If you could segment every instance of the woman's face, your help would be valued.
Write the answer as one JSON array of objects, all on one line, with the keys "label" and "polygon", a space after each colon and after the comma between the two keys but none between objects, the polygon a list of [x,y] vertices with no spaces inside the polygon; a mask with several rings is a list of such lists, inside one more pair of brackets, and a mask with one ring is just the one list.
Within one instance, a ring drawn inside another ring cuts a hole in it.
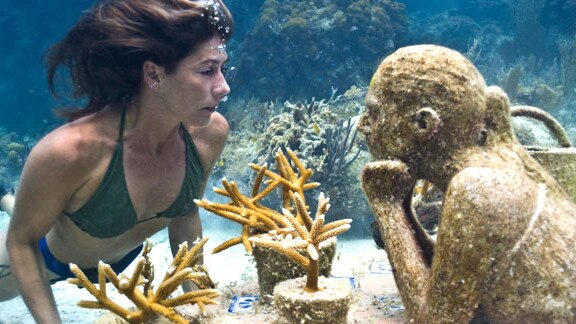
[{"label": "woman's face", "polygon": [[221,100],[231,91],[223,75],[227,59],[226,46],[217,36],[200,45],[197,50],[184,58],[179,63],[175,71],[166,75],[157,89],[165,99],[167,106],[162,109],[169,109],[171,113],[176,114],[181,121],[196,126],[206,126]]}]

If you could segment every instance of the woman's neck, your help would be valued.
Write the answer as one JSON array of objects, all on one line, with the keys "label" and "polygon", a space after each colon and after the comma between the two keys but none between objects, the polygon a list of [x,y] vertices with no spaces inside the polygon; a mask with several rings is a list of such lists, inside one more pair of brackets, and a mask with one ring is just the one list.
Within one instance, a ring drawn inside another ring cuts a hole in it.
[{"label": "woman's neck", "polygon": [[179,129],[180,121],[177,120],[166,114],[162,114],[159,103],[149,102],[145,105],[138,102],[133,102],[127,106],[124,134],[125,142],[130,143],[131,147],[145,154],[149,154],[153,156],[161,155],[165,148],[170,146],[176,141],[182,140],[179,134]]}]

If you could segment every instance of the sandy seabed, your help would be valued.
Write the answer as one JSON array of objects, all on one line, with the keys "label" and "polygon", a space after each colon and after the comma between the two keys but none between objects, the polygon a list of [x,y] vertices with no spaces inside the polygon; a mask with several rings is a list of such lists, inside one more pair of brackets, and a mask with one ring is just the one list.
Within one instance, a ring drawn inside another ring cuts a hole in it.
[{"label": "sandy seabed", "polygon": [[[336,256],[332,268],[332,275],[353,285],[353,294],[354,300],[348,316],[348,323],[403,323],[403,309],[385,252],[377,248],[371,239],[339,239]],[[258,296],[258,289],[256,269],[251,256],[247,255],[241,246],[236,246],[213,256],[206,252],[204,259],[211,276],[221,290],[220,305],[209,306],[206,315],[198,321],[201,323],[283,323],[272,307],[255,302],[247,304],[251,296]],[[108,311],[84,309],[76,306],[79,300],[95,300],[88,292],[66,282],[59,282],[52,286],[63,323],[117,323],[116,319]],[[155,267],[155,278],[162,278],[167,266],[172,262],[166,232],[161,232],[150,238],[154,245],[150,254],[151,260]],[[0,324],[35,323],[21,298],[17,298],[0,304]],[[228,238],[220,231],[208,230],[204,234],[210,238],[203,250],[208,251]],[[109,284],[108,289],[110,298],[126,307],[131,307],[130,301],[116,292],[114,287]],[[178,310],[186,315],[198,313],[198,306],[186,307]],[[133,264],[125,271],[131,275]],[[233,300],[244,300],[243,306]],[[238,233],[231,233],[234,237]]]}]

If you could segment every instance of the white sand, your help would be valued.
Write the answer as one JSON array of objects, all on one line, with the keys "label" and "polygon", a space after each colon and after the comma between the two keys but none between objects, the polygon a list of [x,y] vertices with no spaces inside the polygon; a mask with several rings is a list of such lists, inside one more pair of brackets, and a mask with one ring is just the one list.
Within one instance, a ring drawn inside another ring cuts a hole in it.
[{"label": "white sand", "polygon": [[[377,249],[374,243],[369,239],[353,240],[339,239],[336,258],[333,265],[332,276],[344,277],[340,280],[349,280],[348,277],[354,277],[356,287],[354,290],[355,300],[348,319],[350,323],[390,323],[401,322],[402,309],[398,309],[400,302],[394,283],[385,252]],[[256,306],[254,314],[227,314],[227,307],[233,295],[258,295],[257,286],[256,269],[251,257],[247,255],[241,246],[234,247],[216,255],[210,255],[208,251],[228,238],[238,235],[239,229],[229,223],[205,224],[205,236],[210,237],[205,247],[205,263],[213,280],[217,282],[222,293],[220,306],[214,306],[210,311],[218,317],[202,322],[223,323],[266,323],[275,320],[275,313],[268,307]],[[66,282],[60,282],[52,286],[57,301],[61,317],[64,323],[92,323],[107,311],[82,309],[75,305],[78,300],[95,300],[85,289],[80,289]],[[32,317],[20,297],[0,304],[0,324],[34,323]],[[151,254],[151,259],[155,267],[155,279],[162,279],[166,267],[171,261],[166,232],[161,232],[150,238],[154,244]],[[114,293],[114,287],[108,285],[111,298],[117,302],[130,306],[130,302],[120,295]],[[6,227],[7,217],[0,217],[0,230]],[[132,266],[125,270],[131,274]]]}]

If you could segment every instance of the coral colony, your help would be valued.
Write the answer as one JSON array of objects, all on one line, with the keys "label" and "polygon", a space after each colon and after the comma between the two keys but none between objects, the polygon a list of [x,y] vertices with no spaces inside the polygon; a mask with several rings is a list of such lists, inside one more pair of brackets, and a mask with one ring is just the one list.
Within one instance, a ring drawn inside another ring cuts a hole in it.
[{"label": "coral colony", "polygon": [[[99,288],[92,284],[79,267],[74,264],[69,265],[71,270],[77,278],[67,279],[71,283],[86,288],[98,301],[81,301],[77,304],[82,308],[106,309],[111,311],[130,323],[142,323],[152,319],[157,315],[161,315],[175,323],[189,323],[189,321],[175,311],[176,306],[188,304],[197,304],[204,313],[206,305],[219,303],[215,300],[219,295],[219,290],[211,289],[214,285],[203,267],[196,265],[202,249],[208,238],[203,238],[189,250],[186,242],[182,243],[178,251],[158,288],[155,292],[151,284],[153,280],[153,268],[148,258],[148,254],[152,248],[148,240],[131,278],[123,274],[118,276],[107,263],[100,262],[98,269]],[[107,279],[122,294],[135,304],[136,309],[127,309],[114,302],[107,296],[106,287]],[[199,289],[185,293],[171,299],[170,295],[186,280],[192,281]]]},{"label": "coral colony", "polygon": [[[297,214],[304,220],[304,224],[300,224],[295,216],[287,209],[283,208],[283,212],[286,217],[294,227],[278,231],[272,230],[266,236],[251,237],[250,241],[257,245],[264,247],[271,248],[287,256],[296,262],[307,271],[307,279],[304,290],[308,292],[315,292],[320,290],[318,286],[319,268],[319,256],[318,252],[320,243],[338,235],[346,231],[350,228],[351,219],[344,219],[325,224],[325,215],[329,208],[329,200],[321,193],[319,199],[319,206],[316,215],[314,219],[310,216],[298,193],[295,193],[290,196],[298,208]],[[308,257],[303,256],[298,252],[303,249],[306,249]]]},{"label": "coral colony", "polygon": [[[241,224],[243,228],[241,236],[230,239],[214,249],[215,253],[242,242],[249,254],[252,250],[251,243],[264,247],[273,249],[287,256],[306,270],[307,274],[306,291],[313,292],[318,291],[319,263],[319,243],[347,231],[350,227],[351,219],[344,219],[325,224],[325,215],[330,207],[328,198],[321,193],[319,198],[318,209],[314,218],[310,217],[304,196],[304,191],[318,187],[319,183],[307,183],[313,173],[311,169],[306,169],[292,150],[286,150],[297,170],[294,169],[280,148],[274,156],[279,170],[279,174],[268,170],[267,165],[250,164],[251,168],[258,172],[252,189],[251,198],[240,193],[235,182],[230,182],[223,180],[224,189],[214,188],[216,193],[229,197],[231,201],[226,204],[213,203],[205,199],[195,202],[201,207],[215,214]],[[282,214],[261,204],[260,200],[277,188],[282,188]],[[267,186],[261,191],[259,190],[263,181]],[[298,251],[306,251],[307,257],[303,255]],[[270,179],[264,181],[265,176]]]}]

